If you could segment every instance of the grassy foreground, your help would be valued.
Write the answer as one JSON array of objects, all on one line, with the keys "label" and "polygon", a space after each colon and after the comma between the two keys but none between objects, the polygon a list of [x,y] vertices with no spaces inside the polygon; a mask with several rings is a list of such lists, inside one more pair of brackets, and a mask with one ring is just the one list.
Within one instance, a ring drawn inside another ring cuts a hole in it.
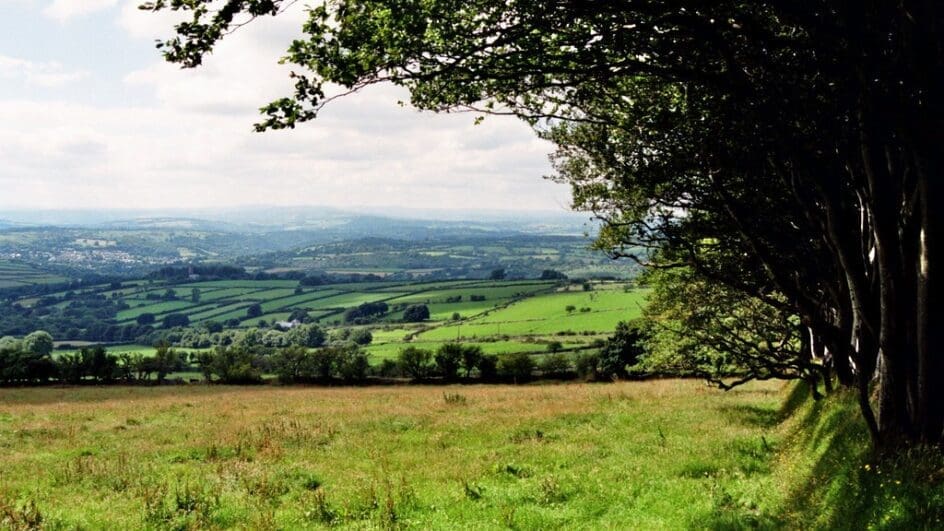
[{"label": "grassy foreground", "polygon": [[899,463],[870,463],[866,438],[850,399],[842,396],[815,404],[802,400],[803,388],[767,382],[723,394],[696,381],[668,380],[636,383],[512,386],[331,388],[142,387],[10,389],[0,391],[0,528],[27,528],[34,522],[50,529],[150,528],[317,528],[322,526],[444,528],[569,528],[937,527],[944,510],[941,459],[915,453]]}]

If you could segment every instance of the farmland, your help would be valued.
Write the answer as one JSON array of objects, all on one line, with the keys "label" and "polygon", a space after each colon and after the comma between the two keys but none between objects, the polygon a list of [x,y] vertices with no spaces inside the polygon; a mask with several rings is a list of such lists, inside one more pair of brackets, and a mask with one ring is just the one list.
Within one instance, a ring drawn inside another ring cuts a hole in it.
[{"label": "farmland", "polygon": [[[560,351],[574,352],[594,347],[611,334],[618,322],[639,316],[647,292],[620,281],[599,281],[588,284],[541,280],[467,280],[419,282],[377,281],[303,286],[296,280],[224,280],[171,282],[143,279],[91,286],[48,294],[43,302],[65,311],[77,297],[104,299],[119,306],[112,321],[117,327],[133,327],[139,322],[152,322],[159,329],[164,319],[171,315],[186,316],[190,328],[201,329],[214,323],[228,329],[268,328],[289,318],[290,312],[304,310],[310,319],[329,331],[342,328],[370,330],[374,341],[365,347],[373,364],[395,357],[406,345],[433,350],[446,343],[457,341],[478,346],[487,354],[519,353],[543,354],[551,343],[560,343]],[[389,310],[366,325],[345,323],[344,312],[366,303],[384,303]],[[402,310],[411,305],[425,305],[429,311],[429,319],[413,323],[402,322]],[[153,353],[153,349],[122,344],[109,348],[115,353],[134,348]],[[18,301],[23,307],[38,304],[38,298],[24,297]],[[60,343],[69,344],[70,337],[54,337]],[[197,344],[182,344],[188,348],[197,348]]]},{"label": "farmland", "polygon": [[18,262],[4,261],[0,261],[0,289],[15,288],[38,285],[57,284],[68,281],[64,277],[42,271],[30,265]]},{"label": "farmland", "polygon": [[[892,469],[871,472],[847,457],[865,453],[865,435],[851,400],[834,400],[827,406],[797,401],[799,388],[768,382],[725,394],[695,381],[669,380],[637,383],[521,386],[322,388],[148,387],[0,389],[0,518],[23,523],[39,515],[48,528],[322,528],[330,525],[346,528],[627,528],[864,527],[877,522],[902,526],[936,516],[917,513],[932,491]],[[858,481],[858,496],[841,496],[834,487],[846,481]],[[837,431],[825,437],[812,437],[827,425]]]}]

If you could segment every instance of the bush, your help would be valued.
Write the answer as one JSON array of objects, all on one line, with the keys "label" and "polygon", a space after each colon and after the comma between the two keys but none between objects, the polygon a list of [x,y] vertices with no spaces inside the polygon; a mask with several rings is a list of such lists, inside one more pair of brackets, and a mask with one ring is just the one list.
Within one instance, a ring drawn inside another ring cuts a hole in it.
[{"label": "bush", "polygon": [[411,346],[400,351],[398,358],[398,365],[404,374],[414,379],[419,380],[427,378],[432,372],[434,368],[433,359],[433,355],[431,351]]},{"label": "bush", "polygon": [[503,377],[512,379],[516,382],[525,381],[529,380],[535,367],[535,363],[529,355],[525,353],[508,353],[499,357],[497,366],[498,374]]},{"label": "bush", "polygon": [[563,348],[562,342],[557,341],[552,341],[547,344],[546,350],[550,353],[556,353],[560,352]]}]

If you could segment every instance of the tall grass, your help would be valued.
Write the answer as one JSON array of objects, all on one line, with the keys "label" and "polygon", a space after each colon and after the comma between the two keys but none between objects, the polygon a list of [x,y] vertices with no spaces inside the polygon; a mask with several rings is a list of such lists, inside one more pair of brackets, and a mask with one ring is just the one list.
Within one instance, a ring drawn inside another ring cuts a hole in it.
[{"label": "tall grass", "polygon": [[874,462],[851,396],[840,395],[815,403],[805,397],[803,388],[766,382],[723,394],[695,381],[668,380],[636,383],[450,387],[438,386],[357,388],[53,388],[0,390],[0,528],[282,528],[626,528],[940,528],[944,463],[934,450],[917,451],[896,461]]}]

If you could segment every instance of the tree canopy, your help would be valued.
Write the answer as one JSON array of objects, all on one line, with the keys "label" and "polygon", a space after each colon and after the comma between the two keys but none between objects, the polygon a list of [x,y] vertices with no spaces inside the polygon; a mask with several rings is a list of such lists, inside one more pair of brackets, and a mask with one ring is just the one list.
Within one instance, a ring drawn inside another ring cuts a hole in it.
[{"label": "tree canopy", "polygon": [[[294,94],[265,105],[258,130],[289,128],[316,117],[333,83],[351,91],[386,80],[408,88],[413,106],[439,111],[475,110],[521,117],[556,145],[554,178],[573,186],[574,207],[596,213],[605,223],[597,245],[615,254],[659,267],[686,266],[694,281],[722,285],[746,314],[780,321],[802,340],[793,356],[858,390],[863,413],[878,445],[944,440],[944,355],[939,321],[942,301],[938,269],[942,218],[933,214],[941,199],[944,66],[944,6],[934,1],[848,3],[836,0],[735,2],[620,0],[604,2],[545,1],[341,0],[311,7],[302,38],[290,43],[285,61],[296,65]],[[218,9],[207,0],[156,0],[144,8],[189,10],[193,18],[177,26],[176,36],[160,44],[167,59],[187,67],[199,66],[220,39],[254,17],[278,14],[289,2],[274,0],[228,0]],[[751,359],[776,365],[778,356],[765,354]],[[870,397],[873,384],[878,396],[874,413]]]}]

